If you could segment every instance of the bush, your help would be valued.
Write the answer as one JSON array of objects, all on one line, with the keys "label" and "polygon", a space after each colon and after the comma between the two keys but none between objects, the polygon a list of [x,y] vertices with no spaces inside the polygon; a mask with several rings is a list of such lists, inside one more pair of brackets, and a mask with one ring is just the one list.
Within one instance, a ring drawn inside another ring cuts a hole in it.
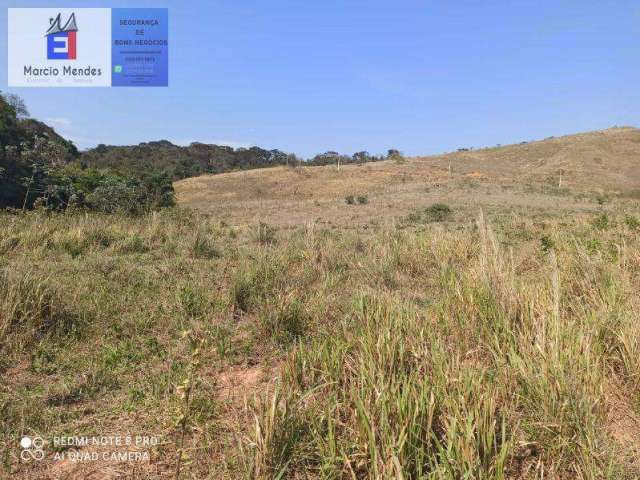
[{"label": "bush", "polygon": [[625,218],[625,223],[630,229],[635,230],[640,228],[640,220],[634,216],[630,215],[626,215]]},{"label": "bush", "polygon": [[231,290],[231,301],[235,310],[247,313],[251,310],[255,303],[259,293],[256,284],[255,277],[248,272],[242,272],[234,278]]},{"label": "bush", "polygon": [[156,209],[175,206],[175,199],[174,190],[171,177],[167,171],[154,171],[142,179],[145,187],[147,195],[146,202],[151,208]]},{"label": "bush", "polygon": [[144,240],[139,234],[135,233],[124,238],[119,246],[118,251],[121,253],[127,254],[146,253],[149,249]]},{"label": "bush", "polygon": [[110,170],[87,169],[78,162],[68,162],[64,159],[67,153],[63,146],[44,137],[35,136],[30,143],[19,146],[0,150],[0,207],[29,208],[39,207],[49,210],[64,210],[69,207],[82,208],[108,213],[142,213],[151,210],[175,205],[174,192],[170,175],[163,171],[147,171],[137,177]]},{"label": "bush", "polygon": [[611,225],[611,221],[606,213],[603,213],[599,215],[593,220],[593,226],[598,229],[600,230],[604,230],[608,229]]},{"label": "bush", "polygon": [[353,195],[349,195],[345,197],[345,200],[346,204],[350,205],[354,205],[355,203],[355,198]]},{"label": "bush", "polygon": [[106,213],[141,213],[142,206],[144,205],[144,195],[139,186],[122,179],[110,178],[98,187],[86,197],[87,205],[89,208]]},{"label": "bush", "polygon": [[275,228],[261,221],[255,229],[254,233],[254,237],[258,243],[265,245],[275,244],[277,241],[276,232]]},{"label": "bush", "polygon": [[187,318],[198,318],[204,314],[206,307],[206,299],[203,292],[190,284],[186,284],[180,288],[177,295],[177,299],[182,311]]},{"label": "bush", "polygon": [[205,234],[198,232],[194,241],[192,248],[192,253],[193,257],[198,258],[212,259],[213,258],[220,258],[222,255],[220,251],[211,243]]},{"label": "bush", "polygon": [[403,221],[408,224],[414,224],[438,222],[442,222],[448,220],[454,211],[447,205],[442,203],[436,203],[423,210],[411,213]]},{"label": "bush", "polygon": [[548,235],[543,235],[540,240],[541,248],[542,252],[546,254],[550,252],[555,246],[555,244],[552,238]]},{"label": "bush", "polygon": [[360,204],[367,204],[368,202],[368,196],[366,195],[359,195],[357,198],[357,202]]},{"label": "bush", "polygon": [[452,209],[447,205],[443,203],[436,203],[425,209],[424,213],[427,221],[430,222],[441,222],[449,219],[452,214]]},{"label": "bush", "polygon": [[395,161],[397,163],[402,163],[406,160],[402,154],[399,150],[395,149],[389,149],[387,153],[387,159]]},{"label": "bush", "polygon": [[302,303],[298,300],[286,300],[282,299],[275,305],[267,305],[261,318],[261,325],[264,334],[272,339],[277,344],[281,346],[285,346],[298,339],[303,336],[306,331],[307,325],[307,318]]}]

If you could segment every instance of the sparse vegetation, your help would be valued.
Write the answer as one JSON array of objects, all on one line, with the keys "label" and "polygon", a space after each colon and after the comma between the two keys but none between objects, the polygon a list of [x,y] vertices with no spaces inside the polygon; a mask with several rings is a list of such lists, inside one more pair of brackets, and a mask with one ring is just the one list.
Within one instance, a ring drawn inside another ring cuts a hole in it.
[{"label": "sparse vegetation", "polygon": [[[191,204],[183,186],[212,190],[220,201],[199,201],[220,208],[207,215],[173,205],[171,179],[220,168],[299,164],[299,160],[272,150],[218,149],[195,144],[183,149],[161,141],[136,147],[99,147],[84,157],[90,165],[83,165],[76,150],[24,115],[23,104],[0,102],[0,205],[14,207],[0,213],[0,477],[31,478],[125,472],[133,478],[211,479],[640,479],[640,238],[637,199],[622,193],[610,194],[571,169],[570,139],[452,154],[461,161],[451,168],[451,157],[404,162],[397,149],[384,158],[397,161],[360,166],[377,158],[363,151],[350,158],[331,151],[315,159],[328,167],[281,167],[180,182],[181,202]],[[43,462],[22,463],[18,447],[21,436],[154,433],[162,439],[149,462],[131,465],[54,463],[50,444]],[[629,129],[581,138],[580,158],[591,141],[606,164],[638,143],[637,132]],[[520,184],[511,163],[523,160],[540,166]],[[556,166],[537,161],[562,149],[562,179]],[[613,136],[625,139],[625,149],[599,148]],[[463,173],[462,159],[487,168]]]},{"label": "sparse vegetation", "polygon": [[259,243],[263,245],[271,245],[277,243],[277,236],[275,228],[263,222],[259,222],[255,229],[254,234],[255,240]]},{"label": "sparse vegetation", "polygon": [[387,153],[387,159],[390,160],[394,161],[395,163],[400,164],[405,162],[405,158],[399,150],[395,149],[389,149]]},{"label": "sparse vegetation", "polygon": [[603,213],[599,215],[593,220],[593,224],[597,229],[604,230],[605,230],[610,227],[611,222],[609,217],[607,213]]},{"label": "sparse vegetation", "polygon": [[453,210],[447,204],[439,203],[435,203],[424,209],[411,213],[405,218],[405,222],[411,224],[426,223],[443,222],[449,220],[453,214]]},{"label": "sparse vegetation", "polygon": [[[0,216],[0,244],[11,246],[2,253],[3,289],[12,293],[2,300],[3,351],[8,353],[1,385],[2,437],[14,443],[27,426],[37,432],[77,431],[92,412],[79,419],[70,413],[99,401],[106,428],[118,429],[118,419],[127,412],[149,412],[138,419],[135,428],[160,432],[168,443],[156,454],[182,476],[221,478],[350,478],[390,478],[539,478],[544,470],[558,478],[633,479],[640,473],[633,463],[635,444],[618,440],[628,426],[610,415],[621,408],[637,417],[640,340],[634,314],[640,306],[634,292],[640,285],[637,233],[624,222],[628,215],[609,212],[610,228],[597,230],[590,216],[547,219],[544,225],[522,227],[521,217],[500,217],[499,235],[483,217],[476,223],[446,224],[436,230],[381,226],[368,231],[326,230],[303,227],[277,231],[277,247],[257,241],[257,228],[237,228],[229,255],[212,255],[213,239],[231,239],[228,225],[179,210],[140,216],[30,213]],[[275,363],[279,366],[236,392],[250,401],[230,399],[226,381],[242,386],[241,373],[257,367],[264,373]],[[7,472],[21,468],[8,445]],[[528,228],[530,235],[508,236],[510,248],[502,247],[506,234]],[[35,274],[29,269],[36,261],[41,266]],[[617,256],[608,255],[612,243]]]},{"label": "sparse vegetation", "polygon": [[358,195],[357,200],[358,204],[364,205],[362,204],[367,204],[369,200],[368,197],[368,195]]},{"label": "sparse vegetation", "polygon": [[424,213],[426,217],[427,221],[434,222],[441,222],[447,220],[451,216],[452,212],[451,208],[447,205],[442,203],[435,203],[426,209]]},{"label": "sparse vegetation", "polygon": [[206,258],[204,259],[218,258],[222,256],[222,254],[220,251],[212,242],[204,232],[198,232],[196,235],[193,246],[193,256],[196,258]]},{"label": "sparse vegetation", "polygon": [[625,224],[631,229],[636,230],[640,229],[640,220],[636,217],[632,215],[627,214],[626,216],[625,214]]},{"label": "sparse vegetation", "polygon": [[540,241],[541,249],[544,254],[548,254],[552,252],[555,246],[555,242],[553,240],[549,235],[545,234],[540,239]]},{"label": "sparse vegetation", "polygon": [[364,205],[368,203],[369,201],[368,195],[364,194],[361,194],[356,196],[352,195],[347,195],[345,198],[345,203],[348,205],[356,205],[354,204]]}]

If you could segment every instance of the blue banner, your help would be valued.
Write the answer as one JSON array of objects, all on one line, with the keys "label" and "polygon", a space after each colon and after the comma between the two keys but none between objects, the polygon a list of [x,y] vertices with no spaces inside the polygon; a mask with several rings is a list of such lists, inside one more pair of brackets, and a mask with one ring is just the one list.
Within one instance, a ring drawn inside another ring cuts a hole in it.
[{"label": "blue banner", "polygon": [[112,13],[112,77],[111,86],[168,86],[168,10],[164,8],[113,8]]}]

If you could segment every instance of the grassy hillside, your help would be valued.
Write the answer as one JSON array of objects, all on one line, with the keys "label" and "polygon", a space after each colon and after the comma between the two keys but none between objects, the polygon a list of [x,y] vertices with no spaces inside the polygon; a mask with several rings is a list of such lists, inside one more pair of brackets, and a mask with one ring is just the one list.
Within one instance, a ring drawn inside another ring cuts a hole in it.
[{"label": "grassy hillside", "polygon": [[[235,228],[217,219],[177,209],[144,216],[48,214],[0,215],[0,336],[1,354],[0,398],[3,469],[12,478],[79,478],[125,472],[137,479],[175,475],[179,448],[184,448],[181,478],[555,478],[632,479],[640,476],[640,331],[636,325],[640,282],[640,206],[634,200],[616,199],[580,214],[538,213],[523,209],[456,221],[458,211],[434,207],[404,222],[360,229],[330,229],[310,225],[280,230],[263,223]],[[125,433],[155,435],[162,440],[144,461],[54,462],[51,447],[44,462],[21,464],[15,446],[22,435],[101,435]]]},{"label": "grassy hillside", "polygon": [[234,148],[227,146],[194,142],[187,146],[177,146],[166,140],[161,140],[126,146],[114,146],[100,145],[82,153],[82,164],[94,168],[109,168],[137,176],[142,172],[157,171],[165,171],[175,180],[206,174],[216,174],[225,172],[263,168],[281,165],[292,166],[301,164],[317,166],[335,164],[359,164],[380,161],[386,158],[403,158],[398,150],[389,150],[386,156],[374,156],[365,151],[357,152],[350,156],[331,151],[316,155],[311,159],[304,161],[293,154],[288,154],[277,149],[268,150],[255,146],[248,148]]},{"label": "grassy hillside", "polygon": [[[293,225],[311,222],[328,225],[350,226],[394,220],[413,211],[420,210],[435,202],[445,202],[455,206],[461,217],[472,218],[480,205],[491,211],[503,211],[519,207],[547,210],[583,211],[596,207],[607,197],[640,197],[640,130],[631,128],[616,128],[608,130],[539,141],[525,144],[409,159],[404,162],[386,161],[357,165],[291,168],[283,167],[186,179],[175,184],[178,201],[185,206],[193,207],[233,223],[249,224],[263,218],[280,225]],[[343,208],[347,196],[367,196],[367,203],[356,208]]]},{"label": "grassy hillside", "polygon": [[[70,210],[66,212],[0,212],[0,478],[84,478],[313,479],[640,479],[640,296],[640,201],[634,182],[640,150],[637,129],[615,129],[522,145],[414,159],[342,166],[273,168],[186,179],[176,184],[179,207],[134,216]],[[159,443],[118,448],[142,456],[133,462],[101,455],[114,451],[107,446],[54,446],[55,436],[148,435]],[[21,462],[18,442],[23,435],[45,437],[45,460]],[[96,460],[69,461],[73,452]]]},{"label": "grassy hillside", "polygon": [[285,164],[289,161],[295,163],[297,159],[278,150],[266,150],[258,147],[234,149],[230,147],[197,143],[193,143],[187,147],[177,146],[165,140],[129,146],[111,146],[101,145],[82,153],[81,160],[85,165],[95,168],[111,168],[131,174],[159,170],[168,172],[172,178],[177,179],[195,176],[207,173],[217,173],[230,171],[265,167]]},{"label": "grassy hillside", "polygon": [[584,133],[501,147],[480,149],[421,159],[431,166],[445,170],[451,163],[454,174],[481,174],[494,179],[524,183],[532,182],[574,188],[627,192],[640,189],[640,172],[638,168],[640,160],[640,129],[628,127],[617,127],[606,130]]}]

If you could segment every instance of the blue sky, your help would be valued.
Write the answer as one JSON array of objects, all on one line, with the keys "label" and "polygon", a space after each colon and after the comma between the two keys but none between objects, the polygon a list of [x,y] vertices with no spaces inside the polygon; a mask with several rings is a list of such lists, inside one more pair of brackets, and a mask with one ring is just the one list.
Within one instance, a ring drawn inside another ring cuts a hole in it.
[{"label": "blue sky", "polygon": [[[431,1],[325,0],[321,2],[236,0],[172,2],[159,0],[116,1],[5,1],[0,1],[0,24],[4,30],[0,38],[0,90],[20,94],[27,102],[32,116],[46,121],[83,148],[99,144],[129,144],[164,138],[182,144],[197,141],[278,148],[305,156],[332,149],[347,153],[365,149],[376,154],[395,147],[409,155],[437,153],[461,147],[495,145],[622,125],[640,126],[640,3],[636,0],[450,0]],[[7,7],[170,7],[170,87],[160,88],[7,89]]]}]

